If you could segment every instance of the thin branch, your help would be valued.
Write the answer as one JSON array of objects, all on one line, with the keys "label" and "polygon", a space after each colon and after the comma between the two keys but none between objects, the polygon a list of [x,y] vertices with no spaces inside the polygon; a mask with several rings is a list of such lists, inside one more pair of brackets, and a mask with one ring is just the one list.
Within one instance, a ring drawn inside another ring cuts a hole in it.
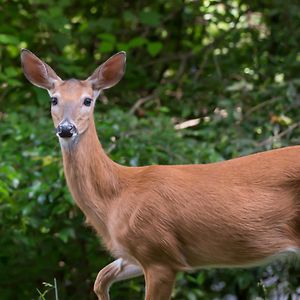
[{"label": "thin branch", "polygon": [[244,118],[247,118],[248,117],[253,113],[259,110],[264,107],[274,103],[282,98],[280,97],[274,97],[258,104],[250,109],[245,113]]},{"label": "thin branch", "polygon": [[133,114],[137,111],[136,110],[140,108],[140,106],[141,106],[148,101],[154,98],[157,94],[156,92],[152,94],[145,97],[143,97],[137,100],[133,106],[131,108],[129,112],[129,114]]},{"label": "thin branch", "polygon": [[185,129],[191,127],[197,126],[200,122],[201,119],[199,118],[195,118],[197,119],[193,119],[185,121],[175,125],[174,128],[177,130]]},{"label": "thin branch", "polygon": [[56,278],[54,278],[54,284],[55,296],[55,300],[59,300],[58,295],[58,290]]},{"label": "thin branch", "polygon": [[300,121],[291,125],[286,129],[281,132],[280,133],[268,138],[265,140],[261,142],[256,145],[258,147],[262,147],[268,145],[270,145],[275,141],[282,138],[283,137],[289,134],[295,129],[300,126]]}]

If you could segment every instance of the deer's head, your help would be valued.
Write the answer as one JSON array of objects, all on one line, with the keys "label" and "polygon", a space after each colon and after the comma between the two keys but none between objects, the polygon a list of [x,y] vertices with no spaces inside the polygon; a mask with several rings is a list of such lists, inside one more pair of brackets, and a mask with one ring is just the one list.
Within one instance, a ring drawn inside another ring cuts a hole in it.
[{"label": "deer's head", "polygon": [[110,58],[96,69],[91,76],[84,80],[71,79],[67,80],[62,80],[51,67],[41,60],[27,49],[23,49],[21,53],[21,60],[24,74],[29,81],[33,84],[48,91],[51,101],[51,115],[56,129],[56,133],[60,140],[71,141],[75,139],[86,131],[89,126],[90,119],[93,118],[93,113],[95,102],[98,96],[103,89],[107,89],[118,83],[123,76],[125,71],[126,57],[125,52],[119,52]]}]

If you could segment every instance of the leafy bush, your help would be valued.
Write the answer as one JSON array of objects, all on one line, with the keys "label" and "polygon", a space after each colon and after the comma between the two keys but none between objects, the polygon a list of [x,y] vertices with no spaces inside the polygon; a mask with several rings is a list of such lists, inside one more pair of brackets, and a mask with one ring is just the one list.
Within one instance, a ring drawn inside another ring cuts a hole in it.
[{"label": "leafy bush", "polygon": [[[36,299],[44,281],[51,282],[56,278],[61,299],[95,299],[92,288],[96,273],[111,260],[93,232],[84,226],[83,216],[75,206],[67,189],[62,170],[61,155],[49,115],[49,101],[47,93],[29,85],[22,75],[19,60],[20,48],[27,47],[44,59],[63,77],[87,77],[97,65],[115,51],[127,50],[128,62],[126,76],[118,86],[100,97],[95,116],[100,139],[113,160],[126,165],[208,163],[277,147],[299,144],[299,75],[300,5],[297,1],[237,1],[145,1],[79,1],[1,0],[0,11],[4,11],[0,36],[0,142],[0,299]],[[284,295],[299,293],[299,264],[296,260],[289,263],[278,262],[268,267],[248,270],[212,270],[188,274],[179,274],[173,299],[230,299],[252,299],[256,298],[277,299]],[[141,299],[144,290],[142,278],[117,284],[112,289],[113,299]],[[183,129],[191,119],[194,125]],[[50,290],[46,297],[55,299]]]}]

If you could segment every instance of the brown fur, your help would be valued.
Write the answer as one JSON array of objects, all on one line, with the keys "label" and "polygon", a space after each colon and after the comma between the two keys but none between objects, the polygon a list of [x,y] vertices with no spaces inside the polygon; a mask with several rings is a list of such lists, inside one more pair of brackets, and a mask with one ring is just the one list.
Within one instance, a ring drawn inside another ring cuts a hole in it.
[{"label": "brown fur", "polygon": [[[256,265],[267,259],[289,250],[296,250],[300,248],[300,146],[290,147],[260,153],[223,162],[204,165],[192,165],[129,167],[118,165],[109,159],[99,143],[91,111],[82,110],[78,100],[85,96],[93,97],[93,86],[105,83],[103,77],[96,85],[95,76],[102,70],[100,66],[92,76],[94,82],[73,80],[64,82],[57,78],[50,93],[58,93],[63,102],[60,107],[51,109],[55,127],[67,116],[73,120],[80,132],[77,142],[67,147],[62,146],[64,169],[69,188],[77,204],[86,216],[88,221],[102,238],[108,250],[117,258],[123,258],[112,263],[99,272],[95,284],[95,291],[100,299],[109,299],[108,292],[110,284],[116,281],[140,275],[143,270],[146,280],[146,299],[169,299],[177,271],[195,269],[203,267],[227,267]],[[123,67],[118,57],[116,64],[111,59],[105,67],[105,72],[110,72],[107,86],[111,86],[114,76],[119,79]],[[33,74],[29,79],[43,77]],[[25,57],[22,64],[26,64]]]}]

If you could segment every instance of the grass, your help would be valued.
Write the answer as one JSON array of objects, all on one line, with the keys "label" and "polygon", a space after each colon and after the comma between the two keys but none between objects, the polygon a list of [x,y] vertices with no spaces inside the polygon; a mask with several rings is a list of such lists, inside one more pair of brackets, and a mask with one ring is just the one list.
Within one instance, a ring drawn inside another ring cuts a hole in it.
[{"label": "grass", "polygon": [[55,277],[54,280],[53,284],[47,282],[43,282],[44,287],[46,288],[45,291],[41,292],[38,288],[37,291],[39,294],[39,300],[46,300],[45,296],[49,291],[54,290],[55,296],[55,300],[59,300],[58,293],[57,282]]}]

